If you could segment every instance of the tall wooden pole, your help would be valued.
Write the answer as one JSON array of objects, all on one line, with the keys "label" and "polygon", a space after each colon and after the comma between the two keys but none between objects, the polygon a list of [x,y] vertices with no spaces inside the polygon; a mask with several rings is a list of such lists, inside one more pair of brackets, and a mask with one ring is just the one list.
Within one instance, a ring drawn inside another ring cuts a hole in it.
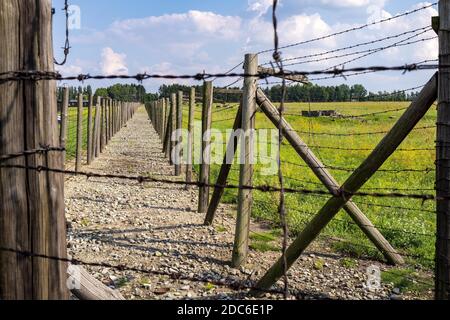
[{"label": "tall wooden pole", "polygon": [[[63,152],[51,152],[46,154],[35,154],[0,162],[0,249],[0,300],[51,300],[68,299],[67,278],[67,263],[38,257],[36,255],[59,257],[63,259],[67,257],[66,233],[64,211],[64,174],[49,172],[41,172],[31,169],[1,167],[9,165],[35,167],[43,166],[58,169],[64,169]],[[59,137],[57,117],[56,81],[46,81],[21,80],[21,81],[0,81],[0,154],[4,155],[36,149],[46,146],[59,147]],[[18,70],[50,72],[54,72],[52,33],[52,8],[50,0],[1,0],[0,5],[0,73]]]},{"label": "tall wooden pole", "polygon": [[93,133],[94,131],[94,146],[93,150],[94,154],[94,158],[98,157],[100,153],[100,132],[101,112],[101,102],[102,98],[98,95],[95,109],[96,111],[95,115],[94,128]]},{"label": "tall wooden pole", "polygon": [[82,161],[83,131],[83,108],[84,98],[82,93],[81,92],[78,96],[77,120],[77,131],[76,152],[76,162],[75,169],[78,173],[81,169]]},{"label": "tall wooden pole", "polygon": [[199,183],[203,184],[199,189],[199,194],[198,213],[206,213],[208,207],[209,201],[210,187],[208,186],[210,183],[210,160],[211,156],[210,152],[211,136],[210,132],[212,121],[213,88],[213,83],[210,81],[205,81],[203,87],[203,97],[202,120],[202,133],[201,142],[202,146],[201,151],[201,163],[199,179]]},{"label": "tall wooden pole", "polygon": [[166,109],[166,101],[163,97],[161,100],[161,109],[162,107],[161,113],[162,111],[161,118],[161,141],[163,142],[165,137],[166,127],[166,118],[167,114]]},{"label": "tall wooden pole", "polygon": [[[174,151],[176,143],[173,138],[173,135],[176,129],[177,125],[177,102],[176,104],[177,97],[176,93],[172,93],[171,96],[171,104],[172,108],[171,112],[172,118],[170,137],[169,135],[170,147],[169,152],[170,162],[173,166],[174,163]],[[176,168],[174,168],[175,172],[175,176],[176,174]]]},{"label": "tall wooden pole", "polygon": [[167,121],[166,128],[165,136],[163,140],[163,153],[165,154],[166,158],[170,158],[170,154],[171,142],[170,143],[172,128],[172,107],[170,103],[170,99],[166,99],[166,104],[168,108],[168,117]]},{"label": "tall wooden pole", "polygon": [[[189,100],[189,105],[188,128],[187,147],[186,154],[187,158],[186,171],[186,182],[191,183],[193,174],[193,164],[194,132],[194,128],[195,106],[195,99],[196,91],[193,86],[190,91]],[[187,185],[186,188],[190,188]]]},{"label": "tall wooden pole", "polygon": [[[242,111],[242,127],[243,133],[242,142],[240,176],[240,186],[253,186],[254,131],[254,127],[256,111],[256,100],[257,78],[251,77],[246,77],[244,81]],[[232,260],[232,267],[239,267],[245,263],[248,255],[249,239],[249,231],[253,200],[252,190],[248,190],[240,189],[238,196],[238,203],[236,229],[235,236]],[[246,54],[244,64],[245,74],[257,74],[258,68],[258,56],[254,54]]]},{"label": "tall wooden pole", "polygon": [[182,173],[183,148],[182,147],[183,139],[181,131],[182,130],[183,108],[183,93],[182,91],[178,91],[177,100],[177,127],[176,125],[177,133],[177,146],[178,146],[176,151],[177,157],[177,162],[175,168],[175,175],[179,177]]},{"label": "tall wooden pole", "polygon": [[100,112],[101,112],[100,117],[100,153],[104,153],[103,152],[105,145],[105,106],[107,98],[103,98],[101,99]]},{"label": "tall wooden pole", "polygon": [[[67,124],[68,118],[69,96],[69,89],[68,87],[64,87],[63,94],[63,98],[61,111],[61,115],[60,136],[60,147],[62,148],[66,148],[67,140]],[[63,157],[63,163],[65,163],[66,156],[66,152],[65,150]]]},{"label": "tall wooden pole", "polygon": [[436,254],[435,281],[436,281],[435,296],[437,300],[450,300],[450,191],[450,70],[448,66],[450,66],[450,0],[441,0],[439,3],[439,54],[441,66],[447,66],[439,69],[438,108],[437,133],[437,174],[436,181],[438,202],[437,200],[437,231]]},{"label": "tall wooden pole", "polygon": [[93,96],[91,93],[88,98],[88,109],[87,138],[87,163],[89,166],[92,162],[93,158],[93,140],[92,129],[93,115]]}]

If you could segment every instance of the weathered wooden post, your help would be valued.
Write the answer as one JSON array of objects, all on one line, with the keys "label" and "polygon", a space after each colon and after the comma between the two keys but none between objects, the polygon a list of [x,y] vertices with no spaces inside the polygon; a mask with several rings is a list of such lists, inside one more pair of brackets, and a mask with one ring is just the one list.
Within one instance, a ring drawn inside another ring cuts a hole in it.
[{"label": "weathered wooden post", "polygon": [[[172,93],[171,96],[171,105],[172,107],[171,112],[172,116],[171,131],[169,137],[170,141],[169,156],[170,162],[173,166],[174,164],[175,160],[173,156],[173,153],[176,143],[173,138],[173,136],[177,126],[177,104],[176,102],[177,98],[176,93]],[[176,174],[176,168],[174,168],[175,172],[175,176]]]},{"label": "weathered wooden post", "polygon": [[161,141],[163,142],[165,137],[166,125],[166,101],[163,97],[161,100],[161,109],[162,107],[161,116]]},{"label": "weathered wooden post", "polygon": [[[0,162],[0,300],[63,300],[69,297],[66,283],[67,275],[67,263],[56,259],[52,260],[36,256],[51,256],[63,259],[67,258],[66,233],[64,211],[64,175],[56,172],[42,172],[32,169],[41,166],[64,170],[63,152],[50,152],[46,154],[33,154]],[[14,80],[12,81],[0,81],[0,120],[0,154],[4,155],[42,148],[42,146],[59,147],[59,138],[57,114],[56,81]],[[12,71],[40,71],[46,73],[54,73],[52,33],[52,9],[50,0],[1,0],[0,5],[0,74]],[[26,166],[31,169],[7,167],[3,166]]]},{"label": "weathered wooden post", "polygon": [[450,300],[450,68],[450,0],[441,0],[439,3],[439,62],[441,66],[447,66],[439,68],[438,91],[437,142],[437,175],[436,179],[437,193],[437,231],[436,254],[435,279],[436,283],[435,290],[435,296],[437,300]]},{"label": "weathered wooden post", "polygon": [[[69,96],[69,87],[64,87],[63,94],[63,98],[61,111],[61,115],[60,136],[60,147],[65,149],[66,148],[67,138],[67,124],[68,118]],[[66,152],[68,151],[65,151],[63,157],[63,163],[65,163],[66,157]]]},{"label": "weathered wooden post", "polygon": [[210,187],[209,188],[210,180],[210,162],[211,156],[210,152],[211,136],[212,113],[213,95],[213,83],[210,81],[205,81],[203,85],[203,99],[202,118],[201,157],[201,162],[199,179],[199,183],[203,185],[199,189],[199,194],[198,213],[206,213],[208,207]]},{"label": "weathered wooden post", "polygon": [[[194,129],[195,107],[195,101],[196,91],[193,86],[190,91],[189,98],[189,105],[188,128],[187,147],[186,154],[187,158],[186,169],[186,182],[191,183],[193,174],[193,161],[194,139]],[[187,184],[186,189],[190,188]]]},{"label": "weathered wooden post", "polygon": [[101,100],[100,111],[100,153],[103,153],[105,142],[104,138],[105,130],[105,104],[106,98],[102,98]]},{"label": "weathered wooden post", "polygon": [[92,134],[93,110],[93,96],[91,93],[88,98],[89,99],[88,104],[88,113],[87,134],[87,163],[89,166],[92,162],[93,158],[93,141]]},{"label": "weathered wooden post", "polygon": [[109,111],[111,104],[112,99],[110,98],[108,98],[105,105],[105,145],[108,145],[109,143],[109,136],[110,122]]},{"label": "weathered wooden post", "polygon": [[[242,146],[240,164],[240,186],[253,186],[254,140],[254,127],[256,111],[256,100],[257,78],[253,77],[246,77],[244,81],[242,109],[242,127],[243,135],[241,145]],[[239,189],[238,202],[237,217],[235,237],[232,260],[232,267],[239,267],[245,263],[247,258],[249,245],[249,227],[252,209],[253,199],[252,190]],[[258,70],[258,56],[254,54],[245,55],[244,68],[246,74],[257,74]]]},{"label": "weathered wooden post", "polygon": [[109,140],[111,140],[113,136],[113,112],[115,101],[116,100],[111,100],[111,103],[109,109]]},{"label": "weathered wooden post", "polygon": [[120,101],[115,101],[113,109],[113,135],[116,135],[117,133],[117,106],[119,102]]},{"label": "weathered wooden post", "polygon": [[172,125],[172,106],[170,102],[170,99],[166,98],[166,104],[168,108],[168,116],[165,135],[163,142],[163,153],[165,154],[166,158],[170,158],[171,139]]},{"label": "weathered wooden post", "polygon": [[177,132],[177,136],[176,143],[177,143],[176,156],[175,175],[179,177],[182,173],[183,149],[182,145],[183,139],[181,131],[182,130],[183,108],[183,91],[178,91],[177,100],[177,118],[176,120],[177,124],[176,128]]},{"label": "weathered wooden post", "polygon": [[98,95],[95,109],[96,111],[95,115],[94,128],[94,144],[95,146],[93,150],[94,152],[94,158],[98,157],[100,153],[100,131],[101,113],[101,109],[100,111],[101,106],[101,102],[102,98]]},{"label": "weathered wooden post", "polygon": [[84,98],[82,93],[81,92],[78,96],[77,120],[77,131],[76,152],[76,162],[75,169],[78,173],[81,169],[82,154],[83,138],[83,110]]}]

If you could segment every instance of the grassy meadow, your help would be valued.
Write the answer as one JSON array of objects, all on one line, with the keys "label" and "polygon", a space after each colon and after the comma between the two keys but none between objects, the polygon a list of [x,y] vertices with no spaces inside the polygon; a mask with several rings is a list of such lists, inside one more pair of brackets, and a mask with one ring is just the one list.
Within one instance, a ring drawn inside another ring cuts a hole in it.
[{"label": "grassy meadow", "polygon": [[[77,124],[78,112],[76,107],[70,107],[68,110],[67,126],[66,157],[67,160],[71,160],[75,158],[76,154],[77,129]],[[87,135],[88,113],[88,109],[84,107],[83,112],[83,139],[82,137],[83,144],[82,146],[83,152],[87,150]],[[95,119],[95,108],[93,108],[93,119]]]},{"label": "grassy meadow", "polygon": [[[344,183],[354,170],[364,161],[385,135],[392,127],[404,111],[397,111],[370,116],[349,118],[308,118],[300,116],[302,111],[315,110],[334,110],[345,116],[355,116],[408,107],[408,102],[355,102],[353,103],[291,103],[286,106],[287,119],[295,130],[300,131],[301,138],[306,142],[325,165],[335,168],[329,170],[340,184]],[[433,264],[435,240],[435,204],[431,201],[423,203],[419,200],[396,198],[354,197],[354,201],[377,227],[391,244],[413,265],[431,268]],[[374,176],[360,191],[375,193],[379,192],[386,193],[397,191],[402,193],[425,194],[434,194],[434,186],[435,174],[434,169],[435,151],[426,149],[433,149],[435,145],[435,128],[414,130],[404,142],[399,149],[384,165]],[[383,258],[343,210],[322,233],[323,237],[329,239],[335,249],[357,257],[364,256],[375,258]],[[290,145],[286,141],[282,147],[283,172],[287,187],[327,191]],[[330,196],[288,194],[286,200],[290,232],[295,237],[328,200]],[[279,221],[277,207],[279,202],[278,195],[271,193],[254,192],[253,217],[260,220],[270,222],[276,231]],[[232,128],[237,107],[217,113],[223,106],[215,104],[213,110],[213,129],[225,130]],[[255,166],[254,185],[269,184],[275,186],[279,185],[277,174],[265,175],[268,164],[259,162]],[[433,106],[416,128],[434,126],[436,122],[436,107]],[[256,118],[256,128],[275,128],[264,114],[259,112]],[[237,190],[226,190],[223,202],[233,204],[237,203]],[[239,166],[234,164],[229,183],[236,183],[239,178]],[[211,173],[214,184],[220,169],[220,165],[212,165]],[[196,105],[196,122],[201,120],[201,105]],[[184,126],[187,127],[187,106],[184,113]],[[198,133],[195,138],[196,150],[199,146],[200,141]],[[213,148],[224,148],[223,143],[219,143]],[[266,148],[268,143],[261,143],[258,148]],[[334,148],[347,149],[353,150],[335,150]],[[413,171],[431,169],[425,172]],[[388,170],[399,170],[394,173]]]}]

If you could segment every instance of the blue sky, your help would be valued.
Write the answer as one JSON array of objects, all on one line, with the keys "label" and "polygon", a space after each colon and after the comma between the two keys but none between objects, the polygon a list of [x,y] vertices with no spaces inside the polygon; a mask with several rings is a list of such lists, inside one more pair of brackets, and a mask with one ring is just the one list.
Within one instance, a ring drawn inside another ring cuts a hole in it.
[{"label": "blue sky", "polygon": [[[81,9],[81,29],[71,31],[71,52],[67,65],[58,69],[67,76],[80,73],[103,74],[121,73],[132,74],[141,72],[156,73],[197,73],[204,70],[211,73],[225,71],[242,60],[245,53],[271,48],[273,44],[273,32],[271,26],[271,0],[92,0],[68,1]],[[280,22],[280,40],[282,45],[305,40],[384,18],[422,6],[427,2],[407,0],[403,1],[383,0],[280,0],[281,4],[278,14]],[[283,50],[283,57],[288,58],[321,52],[373,40],[430,25],[430,17],[437,14],[436,8],[430,8],[413,15],[383,24],[378,28],[371,28],[315,43]],[[424,84],[433,72],[418,72],[402,75],[396,71],[348,78],[347,82],[341,78],[319,82],[326,85],[362,83],[372,91],[402,89]],[[351,67],[366,65],[395,65],[437,58],[437,40],[428,40],[418,44],[387,50],[347,65]],[[55,57],[61,57],[61,47],[64,42],[64,29],[63,0],[53,0],[53,6],[57,9],[54,22]],[[304,70],[323,69],[348,60],[348,57],[292,67],[293,70]],[[148,90],[156,91],[160,84],[174,81],[151,80],[144,83]],[[353,50],[361,50],[388,45],[405,37]],[[411,39],[429,39],[435,35],[431,31]],[[108,85],[112,82],[86,82],[95,87]],[[226,85],[234,79],[217,80],[216,86]],[[269,61],[270,55],[259,56],[260,63]],[[194,83],[187,81],[177,81],[186,84]]]}]

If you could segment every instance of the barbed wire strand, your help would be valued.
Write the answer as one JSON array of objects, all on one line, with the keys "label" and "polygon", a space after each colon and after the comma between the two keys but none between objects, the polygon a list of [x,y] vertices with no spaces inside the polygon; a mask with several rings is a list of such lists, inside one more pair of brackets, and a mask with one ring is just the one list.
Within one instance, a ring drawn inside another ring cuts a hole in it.
[{"label": "barbed wire strand", "polygon": [[63,48],[62,47],[64,56],[63,61],[59,62],[54,58],[54,63],[57,65],[61,66],[66,64],[71,47],[70,48],[69,29],[69,7],[68,0],[65,0],[63,11],[65,11],[66,26],[65,29],[65,44]]}]

